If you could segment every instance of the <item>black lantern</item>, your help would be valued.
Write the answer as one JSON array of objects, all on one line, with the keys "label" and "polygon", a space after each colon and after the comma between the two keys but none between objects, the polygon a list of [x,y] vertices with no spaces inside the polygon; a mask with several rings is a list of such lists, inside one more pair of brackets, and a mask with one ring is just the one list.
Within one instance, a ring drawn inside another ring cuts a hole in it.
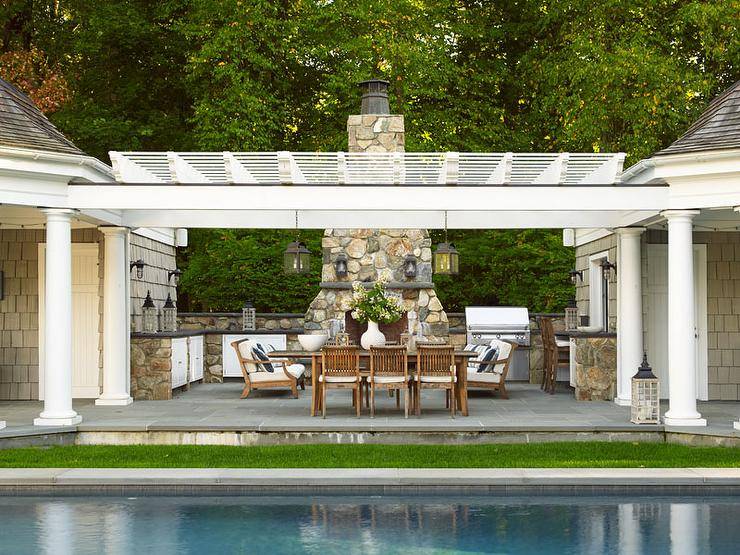
[{"label": "black lantern", "polygon": [[583,283],[583,271],[574,269],[569,272],[569,274],[570,280],[573,285],[577,286],[579,282]]},{"label": "black lantern", "polygon": [[310,272],[310,252],[304,243],[299,240],[298,221],[298,211],[295,212],[296,236],[296,240],[288,244],[284,252],[284,272],[287,274],[302,274]]},{"label": "black lantern", "polygon": [[142,307],[143,331],[153,333],[158,332],[158,311],[151,296],[150,291],[148,291]]},{"label": "black lantern", "polygon": [[242,329],[245,330],[256,330],[256,309],[251,301],[247,300],[244,305],[242,309],[243,322]]},{"label": "black lantern", "polygon": [[177,331],[177,309],[175,304],[172,299],[170,294],[168,293],[166,300],[162,308],[162,330],[172,332]]},{"label": "black lantern", "polygon": [[146,264],[142,259],[135,260],[137,261],[130,262],[130,271],[136,268],[136,279],[143,279],[143,270]]},{"label": "black lantern", "polygon": [[339,253],[336,257],[334,263],[335,273],[338,278],[342,278],[348,276],[348,260],[347,255],[343,253]]},{"label": "black lantern", "polygon": [[181,276],[183,272],[180,269],[176,268],[175,270],[171,271],[168,272],[168,283],[171,279],[172,281],[174,286],[176,287],[179,285],[179,281]]},{"label": "black lantern", "polygon": [[603,279],[607,281],[611,280],[612,271],[616,276],[616,265],[608,260],[609,259],[603,258],[600,264]]},{"label": "black lantern", "polygon": [[404,273],[405,278],[415,278],[417,275],[417,258],[412,254],[407,254],[404,259],[403,267]]},{"label": "black lantern", "polygon": [[447,232],[447,213],[445,210],[445,221],[444,225],[445,239],[443,243],[438,244],[434,254],[434,273],[444,275],[457,275],[459,272],[459,254],[454,245],[448,241]]}]

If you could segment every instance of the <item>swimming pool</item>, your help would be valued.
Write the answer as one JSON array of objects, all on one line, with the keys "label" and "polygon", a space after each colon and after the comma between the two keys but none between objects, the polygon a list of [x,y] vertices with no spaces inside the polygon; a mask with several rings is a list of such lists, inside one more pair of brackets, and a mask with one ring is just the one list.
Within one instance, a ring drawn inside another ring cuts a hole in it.
[{"label": "swimming pool", "polygon": [[740,500],[736,497],[687,498],[545,497],[522,498],[506,497],[332,497],[5,497],[0,499],[0,553],[24,554],[48,553],[57,555],[99,553],[150,555],[165,553],[313,553],[318,554],[467,553],[568,553],[735,554],[740,544]]}]

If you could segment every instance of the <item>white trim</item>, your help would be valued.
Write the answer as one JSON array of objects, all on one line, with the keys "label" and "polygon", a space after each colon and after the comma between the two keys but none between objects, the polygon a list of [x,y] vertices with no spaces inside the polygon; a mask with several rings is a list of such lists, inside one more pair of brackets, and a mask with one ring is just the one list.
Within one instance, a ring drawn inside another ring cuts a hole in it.
[{"label": "white trim", "polygon": [[29,172],[64,176],[71,178],[78,178],[93,182],[107,182],[113,180],[113,173],[111,168],[99,160],[90,156],[51,152],[42,150],[29,149],[0,146],[0,168],[4,167],[6,163],[15,165],[18,169],[27,167]]},{"label": "white trim", "polygon": [[168,228],[157,228],[137,227],[131,231],[133,234],[150,239],[169,246],[177,246],[176,243],[175,230]]},{"label": "white trim", "polygon": [[608,330],[608,322],[604,323],[603,300],[603,283],[601,270],[599,263],[604,259],[609,260],[607,250],[602,252],[590,255],[588,268],[589,284],[589,327],[595,330],[597,326],[599,330]]}]

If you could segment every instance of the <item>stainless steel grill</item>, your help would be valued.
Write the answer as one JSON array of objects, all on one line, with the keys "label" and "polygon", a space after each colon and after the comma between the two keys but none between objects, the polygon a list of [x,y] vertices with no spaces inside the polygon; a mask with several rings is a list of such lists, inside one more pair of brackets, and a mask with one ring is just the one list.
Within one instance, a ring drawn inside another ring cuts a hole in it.
[{"label": "stainless steel grill", "polygon": [[467,342],[471,344],[488,344],[494,339],[502,339],[517,343],[520,348],[515,351],[514,358],[510,365],[508,379],[515,380],[529,380],[529,360],[530,330],[528,309],[523,307],[467,307],[465,311],[466,317]]}]

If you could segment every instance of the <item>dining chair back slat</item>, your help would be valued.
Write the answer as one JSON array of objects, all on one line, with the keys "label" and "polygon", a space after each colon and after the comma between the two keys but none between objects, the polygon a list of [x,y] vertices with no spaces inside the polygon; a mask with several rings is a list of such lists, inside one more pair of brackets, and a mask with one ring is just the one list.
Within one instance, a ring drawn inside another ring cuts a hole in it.
[{"label": "dining chair back slat", "polygon": [[359,376],[360,369],[359,364],[359,350],[357,346],[325,346],[322,350],[322,369],[324,376],[335,376],[339,377],[346,376]]},{"label": "dining chair back slat", "polygon": [[448,376],[455,373],[455,369],[454,348],[450,345],[419,345],[417,351],[417,371],[420,376]]},{"label": "dining chair back slat", "polygon": [[371,418],[375,413],[375,389],[380,388],[395,391],[397,407],[399,406],[401,392],[404,392],[404,413],[406,418],[408,417],[409,403],[408,356],[406,347],[397,345],[387,346],[374,346],[370,348],[370,375],[368,384],[371,398],[370,404],[371,408]]}]

